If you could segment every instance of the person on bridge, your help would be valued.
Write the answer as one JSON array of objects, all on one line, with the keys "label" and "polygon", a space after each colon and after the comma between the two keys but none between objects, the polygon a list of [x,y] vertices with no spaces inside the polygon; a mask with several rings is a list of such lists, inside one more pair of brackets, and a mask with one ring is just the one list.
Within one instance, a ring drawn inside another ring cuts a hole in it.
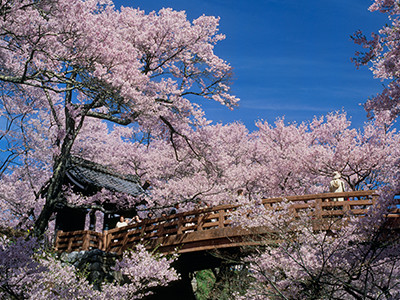
[{"label": "person on bridge", "polygon": [[128,225],[128,224],[125,219],[124,216],[120,216],[120,219],[118,223],[117,221],[116,227],[119,228],[123,227]]},{"label": "person on bridge", "polygon": [[244,202],[245,198],[243,189],[239,189],[237,190],[236,203],[233,204],[242,204]]},{"label": "person on bridge", "polygon": [[[339,178],[341,178],[341,174],[335,170],[333,180],[330,181],[330,189],[329,187],[330,192],[338,193],[343,192],[345,191],[344,182]],[[342,197],[338,197],[340,198],[333,198],[333,201],[344,201],[344,198]]]},{"label": "person on bridge", "polygon": [[137,215],[135,215],[129,222],[129,224],[140,223],[141,221],[140,217]]}]

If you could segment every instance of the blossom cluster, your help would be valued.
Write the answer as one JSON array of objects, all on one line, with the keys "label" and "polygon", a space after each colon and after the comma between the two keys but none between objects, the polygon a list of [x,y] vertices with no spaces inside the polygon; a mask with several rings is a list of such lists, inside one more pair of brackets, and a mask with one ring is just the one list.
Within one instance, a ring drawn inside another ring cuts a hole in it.
[{"label": "blossom cluster", "polygon": [[140,246],[134,251],[125,253],[123,259],[117,262],[116,270],[129,278],[127,283],[104,282],[101,286],[101,291],[95,290],[85,277],[85,274],[79,273],[74,266],[63,263],[53,255],[44,249],[43,245],[37,239],[9,238],[2,236],[0,240],[0,299],[51,299],[58,300],[81,299],[139,299],[151,293],[151,287],[166,285],[170,282],[179,278],[176,271],[169,266],[175,258],[168,259],[162,256],[153,255]]}]

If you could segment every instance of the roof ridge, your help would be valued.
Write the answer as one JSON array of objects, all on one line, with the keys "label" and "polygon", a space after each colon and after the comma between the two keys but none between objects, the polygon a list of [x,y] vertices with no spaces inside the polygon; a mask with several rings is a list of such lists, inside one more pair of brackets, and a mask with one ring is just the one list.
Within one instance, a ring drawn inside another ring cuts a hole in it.
[{"label": "roof ridge", "polygon": [[75,156],[71,156],[71,161],[73,165],[75,165],[87,168],[113,176],[126,180],[137,183],[141,183],[140,182],[139,176],[131,174],[122,174],[118,172],[111,167],[102,165],[98,163],[93,162],[83,158]]}]

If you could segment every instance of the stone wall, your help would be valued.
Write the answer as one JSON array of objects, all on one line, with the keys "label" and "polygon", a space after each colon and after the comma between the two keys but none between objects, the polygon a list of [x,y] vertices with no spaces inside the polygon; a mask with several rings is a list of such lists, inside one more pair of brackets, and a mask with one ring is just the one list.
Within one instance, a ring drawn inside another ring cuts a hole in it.
[{"label": "stone wall", "polygon": [[115,280],[119,282],[123,281],[121,273],[117,272],[113,270],[115,263],[119,256],[115,254],[102,251],[98,249],[93,250],[65,253],[60,254],[60,260],[63,262],[74,266],[80,271],[84,274],[86,274],[89,281],[93,285],[95,289],[100,290],[101,282],[111,282]]}]

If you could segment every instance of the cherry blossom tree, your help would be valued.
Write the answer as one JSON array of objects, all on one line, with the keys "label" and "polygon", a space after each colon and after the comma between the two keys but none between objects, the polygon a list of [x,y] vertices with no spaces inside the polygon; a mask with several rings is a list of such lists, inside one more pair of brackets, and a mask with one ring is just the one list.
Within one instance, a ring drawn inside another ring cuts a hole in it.
[{"label": "cherry blossom tree", "polygon": [[[210,205],[233,202],[237,203],[236,189],[244,189],[246,197],[240,198],[241,203],[249,204],[264,197],[323,192],[327,190],[333,171],[340,170],[349,189],[368,189],[380,187],[383,192],[397,192],[399,153],[397,149],[399,136],[396,131],[378,120],[369,121],[362,129],[353,129],[345,113],[332,113],[301,124],[287,123],[281,118],[272,124],[265,122],[257,122],[258,130],[251,134],[241,123],[209,125],[192,130],[187,129],[185,136],[175,136],[173,145],[163,137],[144,142],[134,136],[140,133],[136,127],[111,127],[99,119],[88,119],[82,127],[71,150],[72,154],[84,157],[95,162],[105,162],[117,170],[137,175],[152,182],[152,189],[146,200],[149,207],[163,209],[178,201],[184,209],[196,208],[197,198]],[[391,244],[381,248],[375,248],[380,232],[375,228],[384,212],[379,211],[365,223],[356,223],[341,232],[337,232],[334,238],[326,233],[316,233],[311,230],[310,220],[305,217],[296,225],[303,229],[297,239],[290,239],[289,229],[281,224],[285,219],[257,208],[257,217],[238,220],[240,224],[251,226],[269,225],[279,229],[277,235],[286,242],[255,257],[249,257],[246,263],[251,265],[256,280],[251,292],[255,298],[265,294],[272,295],[270,281],[278,269],[282,277],[272,284],[276,285],[275,293],[305,295],[315,292],[311,287],[321,286],[320,294],[350,295],[348,289],[353,293],[363,291],[374,297],[388,283],[391,294],[395,295],[395,280],[386,271],[388,267],[397,265],[397,246]],[[13,209],[15,224],[33,207],[39,212],[44,203],[36,200],[33,191],[51,176],[51,155],[45,145],[50,144],[48,136],[52,136],[52,129],[43,125],[51,119],[46,114],[31,120],[31,130],[25,130],[25,136],[31,141],[31,163],[14,169],[12,173],[3,175],[1,193],[14,202],[2,202],[9,212]],[[99,201],[105,194],[101,193],[92,197],[83,198],[66,194],[69,202],[81,205]],[[132,287],[108,288],[109,293],[128,293],[135,294],[137,282],[132,281]],[[382,281],[373,285],[370,280],[363,281],[366,272],[381,276]],[[135,199],[125,199],[119,196],[116,200],[127,206],[137,204]],[[351,253],[346,264],[337,262],[344,253]],[[342,282],[350,278],[350,287],[345,287]],[[140,258],[134,256],[129,264],[133,265]],[[361,259],[369,259],[371,265],[365,265]],[[320,260],[322,253],[328,253],[325,260]],[[327,281],[336,283],[329,286],[323,286]],[[11,220],[10,216],[5,216],[5,222]],[[310,245],[314,245],[314,251],[310,251]],[[139,271],[135,268],[126,273]],[[24,221],[29,224],[29,216]],[[381,207],[390,206],[389,202]],[[277,261],[272,267],[271,261]]]},{"label": "cherry blossom tree", "polygon": [[[259,130],[249,134],[239,123],[222,126],[208,126],[196,132],[191,144],[197,151],[179,152],[182,163],[175,159],[172,149],[163,153],[163,157],[171,156],[160,174],[176,179],[162,184],[170,194],[184,198],[182,191],[194,189],[205,192],[194,194],[207,202],[215,204],[222,199],[228,202],[237,200],[235,192],[240,187],[246,191],[246,197],[240,199],[241,203],[256,203],[263,197],[326,192],[334,171],[340,172],[348,190],[361,190],[378,189],[380,209],[375,207],[365,219],[349,218],[350,224],[339,231],[334,228],[338,220],[333,218],[330,231],[314,232],[314,221],[307,213],[293,223],[288,207],[283,207],[281,213],[267,211],[262,207],[256,206],[249,218],[243,218],[247,213],[241,214],[236,221],[244,227],[269,226],[274,240],[265,240],[265,251],[258,249],[259,255],[248,258],[244,263],[250,264],[255,283],[245,296],[256,299],[299,299],[312,298],[357,299],[382,297],[388,299],[398,297],[398,264],[400,260],[398,242],[395,233],[392,240],[386,238],[390,233],[384,228],[386,214],[393,203],[393,195],[399,191],[399,154],[398,150],[399,136],[396,130],[381,120],[371,120],[359,129],[353,129],[345,113],[337,112],[300,124],[286,123],[280,118],[273,125],[266,122],[257,123]],[[216,187],[202,180],[202,176],[219,182]],[[173,173],[177,170],[186,178],[181,180]],[[209,131],[212,138],[205,139]],[[203,164],[198,163],[200,159],[195,153],[201,157]],[[213,168],[207,168],[209,162]],[[211,177],[214,171],[216,178]],[[185,188],[190,182],[190,188]]]},{"label": "cherry blossom tree", "polygon": [[[2,174],[1,188],[4,192],[1,197],[2,225],[29,228],[34,221],[35,235],[42,235],[56,206],[63,202],[67,195],[63,186],[67,162],[71,153],[90,158],[108,166],[122,166],[122,159],[131,154],[136,158],[140,153],[136,140],[164,139],[176,147],[176,139],[183,138],[191,128],[205,123],[200,106],[188,100],[196,97],[217,101],[229,107],[235,106],[238,100],[229,93],[231,66],[213,53],[213,46],[225,37],[218,33],[218,18],[203,16],[189,23],[184,13],[166,9],[146,14],[138,9],[127,8],[115,9],[111,1],[46,1],[19,0],[0,3],[1,24],[0,77],[1,87],[0,114],[3,127],[1,133],[2,158],[0,170]],[[41,259],[33,253],[42,247],[20,241],[16,245],[21,248],[29,248],[21,262],[30,262],[25,266],[11,263],[6,273],[11,276],[2,280],[2,296],[13,298],[52,298],[57,299],[86,298],[92,294],[94,299],[111,298],[139,298],[149,293],[148,287],[166,284],[178,276],[169,268],[170,260],[155,258],[142,249],[119,262],[119,269],[130,278],[131,284],[119,287],[110,284],[102,294],[93,291],[84,279],[77,279],[73,269],[49,258]],[[2,258],[6,259],[15,251],[14,242],[2,243]],[[94,199],[71,198],[70,202],[89,203]],[[120,170],[131,175],[136,169],[132,167]],[[116,127],[109,133],[112,123],[128,127],[125,129]],[[93,141],[99,142],[98,147],[90,147]],[[85,141],[82,131],[91,138]],[[108,150],[98,151],[108,145]]]},{"label": "cherry blossom tree", "polygon": [[[366,123],[362,129],[352,129],[346,115],[342,113],[334,113],[320,118],[316,118],[308,124],[286,124],[279,119],[274,126],[264,122],[259,125],[259,140],[265,163],[270,160],[274,162],[270,167],[280,170],[279,175],[268,179],[276,180],[281,191],[275,189],[275,193],[284,196],[300,190],[299,194],[327,191],[328,181],[334,170],[340,171],[348,189],[377,189],[380,196],[378,205],[370,210],[364,218],[355,218],[347,215],[347,225],[338,230],[340,219],[332,218],[326,231],[315,231],[315,220],[307,210],[294,219],[290,211],[291,204],[287,202],[279,205],[279,210],[269,210],[258,204],[261,200],[256,198],[245,207],[244,213],[237,212],[240,217],[235,220],[242,226],[250,228],[260,226],[269,227],[271,234],[263,239],[265,248],[254,249],[255,254],[246,258],[243,263],[250,264],[249,276],[253,277],[253,284],[246,293],[246,299],[392,299],[399,297],[398,267],[400,260],[398,233],[387,227],[386,216],[396,202],[393,197],[399,190],[398,181],[399,175],[397,146],[399,137],[395,129],[388,129],[388,123],[375,120]],[[245,296],[237,295],[237,299],[244,299]],[[248,215],[249,206],[253,213]]]},{"label": "cherry blossom tree", "polygon": [[[357,218],[349,218],[347,226],[343,226],[340,230],[335,230],[335,225],[339,220],[331,220],[330,230],[322,231],[313,230],[313,220],[305,213],[297,219],[290,218],[287,211],[289,204],[284,203],[279,212],[264,211],[256,216],[257,222],[251,223],[269,227],[272,234],[265,241],[265,250],[246,258],[245,262],[250,264],[250,273],[254,280],[246,295],[246,299],[386,299],[395,299],[399,297],[400,290],[398,281],[400,256],[398,234],[387,229],[382,226],[377,226],[377,220],[384,221],[382,217],[375,215],[367,216],[368,221]],[[263,208],[259,207],[257,212],[261,212]],[[239,295],[238,299],[245,299]]]},{"label": "cherry blossom tree", "polygon": [[370,40],[362,31],[358,31],[354,34],[353,38],[356,44],[362,45],[363,51],[356,52],[356,56],[353,60],[357,66],[369,65],[375,78],[381,79],[386,85],[381,93],[370,98],[365,104],[366,109],[370,115],[384,113],[389,115],[392,119],[399,115],[399,51],[399,23],[400,3],[396,0],[375,0],[373,4],[369,7],[370,11],[375,12],[377,11],[388,15],[388,23],[376,33],[372,33]]},{"label": "cherry blossom tree", "polygon": [[251,133],[240,123],[206,126],[191,133],[191,149],[182,139],[177,153],[163,141],[143,146],[141,170],[149,170],[146,178],[154,184],[153,196],[165,205],[169,202],[161,199],[168,197],[184,201],[198,197],[210,205],[214,205],[236,201],[236,191],[242,188],[247,196],[243,199],[319,193],[328,191],[329,183],[335,171],[340,172],[348,190],[364,190],[382,188],[387,185],[396,190],[399,173],[398,162],[400,153],[397,148],[399,136],[395,129],[377,120],[372,120],[366,123],[362,129],[352,129],[350,120],[344,112],[335,112],[322,117],[315,117],[311,122],[295,123],[286,123],[282,118],[273,123],[257,122],[258,130]]},{"label": "cherry blossom tree", "polygon": [[106,282],[102,283],[102,291],[95,290],[82,274],[77,273],[73,266],[63,263],[45,251],[37,239],[11,238],[2,236],[0,240],[0,267],[1,271],[0,280],[0,295],[2,299],[104,299],[140,299],[147,295],[151,294],[151,287],[158,286],[163,286],[174,280],[178,280],[178,274],[169,266],[175,258],[167,259],[161,256],[156,257],[145,250],[143,246],[139,246],[134,253],[125,253],[123,258],[117,262],[116,270],[126,277],[129,281],[120,285]]},{"label": "cherry blossom tree", "polygon": [[[35,232],[39,235],[43,233],[56,204],[62,200],[62,186],[67,160],[82,127],[88,118],[95,118],[123,125],[136,124],[144,134],[174,138],[178,134],[184,135],[189,126],[204,122],[200,108],[187,98],[196,96],[217,101],[229,107],[236,105],[237,99],[229,93],[231,66],[213,53],[213,46],[225,37],[218,33],[218,18],[202,16],[192,22],[187,21],[185,13],[166,9],[146,14],[138,9],[127,8],[115,9],[111,1],[46,1],[19,0],[1,3],[1,65],[0,79],[2,87],[1,115],[8,118],[8,123],[19,127],[20,137],[24,141],[26,123],[31,117],[43,114],[49,114],[48,124],[55,134],[49,137],[45,146],[52,155],[51,177],[35,192],[37,198],[45,197],[45,204],[35,223]],[[9,150],[9,158],[2,163],[7,164],[15,153],[28,151],[31,140],[17,145],[18,151]],[[7,126],[2,133],[7,133]]]},{"label": "cherry blossom tree", "polygon": [[[75,194],[63,185],[68,159],[73,155],[107,166],[121,173],[138,175],[142,181],[151,181],[151,190],[143,196],[148,208],[161,210],[179,203],[184,210],[227,203],[251,204],[266,197],[325,192],[334,172],[340,172],[348,190],[381,189],[389,201],[399,188],[399,135],[391,126],[387,115],[382,114],[359,129],[353,129],[347,115],[342,112],[331,113],[300,124],[287,122],[281,117],[273,123],[257,121],[257,130],[251,132],[241,123],[210,125],[199,105],[192,101],[195,96],[216,101],[231,108],[239,101],[229,91],[232,67],[213,53],[213,46],[225,37],[218,33],[218,18],[202,16],[189,23],[184,13],[166,9],[146,14],[139,9],[123,8],[117,11],[110,0],[51,0],[10,0],[0,3],[0,80],[1,88],[0,107],[2,160],[0,164],[0,226],[27,229],[34,226],[37,237],[43,234],[57,205],[83,205],[101,204],[105,198],[123,207],[140,206],[138,199],[124,195],[112,195],[106,190],[90,197]],[[285,220],[260,208],[253,219],[239,219],[237,223],[249,226],[274,226],[282,243],[248,259],[254,271],[255,285],[249,295],[255,298],[265,296],[290,298],[291,293],[305,298],[311,295],[332,295],[336,297],[376,297],[380,295],[398,296],[398,288],[393,278],[398,275],[398,247],[394,243],[381,248],[378,229],[371,224],[381,224],[383,211],[378,211],[362,221],[354,221],[349,227],[333,236],[310,231],[310,220],[305,217],[297,221],[302,234],[291,240],[290,230],[282,224]],[[35,242],[3,239],[0,250],[0,258],[6,271],[0,278],[0,292],[10,297],[30,298],[80,298],[91,287],[83,279],[74,277],[73,269],[35,251],[42,248]],[[117,267],[132,281],[123,287],[107,285],[107,293],[93,293],[94,298],[140,298],[149,292],[140,282],[150,282],[149,286],[164,285],[178,277],[169,267],[170,260],[154,257],[139,247],[135,253],[126,254]],[[369,52],[360,58],[359,63],[372,62],[377,74],[386,80],[384,68],[395,70],[396,60],[393,51],[393,61],[381,50],[382,44],[389,48],[389,34],[396,34],[387,28],[382,34],[388,39],[375,37],[371,43],[358,34],[356,41],[369,47]],[[375,111],[389,110],[392,116],[397,114],[395,79],[383,94],[366,105]],[[398,7],[394,1],[377,1],[372,7],[396,16]],[[24,257],[8,266],[7,260],[16,250]],[[68,282],[64,290],[52,289],[64,280]],[[392,204],[383,199],[380,208],[387,208]],[[381,281],[372,281],[370,274],[380,277]],[[244,197],[236,196],[239,189],[244,190]],[[396,79],[396,71],[390,75]]]},{"label": "cherry blossom tree", "polygon": [[[256,198],[326,192],[334,172],[340,172],[348,190],[373,189],[387,185],[395,188],[398,176],[398,166],[399,152],[397,148],[399,136],[394,129],[390,129],[376,121],[370,121],[361,129],[353,129],[345,113],[332,113],[309,122],[287,124],[280,118],[273,125],[263,121],[257,124],[259,129],[251,134],[241,123],[209,125],[186,132],[191,142],[180,136],[175,137],[173,147],[168,139],[153,139],[144,143],[134,137],[139,132],[134,128],[117,127],[111,128],[100,120],[88,119],[82,129],[72,148],[72,154],[109,166],[123,174],[136,174],[144,181],[151,181],[151,192],[144,196],[148,208],[161,209],[171,208],[175,203],[180,203],[182,209],[194,209],[199,201],[210,206],[238,201],[236,191],[243,188],[246,196],[240,201]],[[16,220],[29,220],[29,213],[33,208],[36,217],[40,212],[45,200],[36,199],[35,193],[51,175],[51,157],[41,141],[46,130],[25,131],[29,139],[37,141],[28,164],[18,168],[3,178],[0,188],[3,196],[4,211],[16,211]],[[63,194],[72,205],[80,205],[101,204],[105,198],[121,206],[132,207],[139,205],[138,200],[121,195],[113,197],[105,192],[89,197],[70,194]],[[44,124],[44,119],[33,124]]]}]

